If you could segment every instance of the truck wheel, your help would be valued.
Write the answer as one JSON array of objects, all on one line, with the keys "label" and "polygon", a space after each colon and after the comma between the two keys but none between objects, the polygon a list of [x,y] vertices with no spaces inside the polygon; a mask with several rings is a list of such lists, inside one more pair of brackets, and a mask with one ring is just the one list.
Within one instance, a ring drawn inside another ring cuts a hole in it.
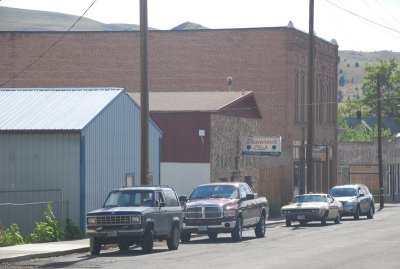
[{"label": "truck wheel", "polygon": [[91,236],[90,241],[90,251],[91,255],[99,255],[101,250],[101,241],[99,239],[95,238],[92,238]]},{"label": "truck wheel", "polygon": [[264,214],[261,214],[261,217],[259,221],[256,226],[255,230],[255,234],[257,238],[261,238],[265,236],[266,229],[265,218]]},{"label": "truck wheel", "polygon": [[178,249],[180,240],[180,234],[179,229],[177,224],[174,224],[172,228],[171,236],[168,238],[167,239],[167,245],[169,250],[174,250]]},{"label": "truck wheel", "polygon": [[238,218],[237,216],[236,224],[234,230],[231,234],[232,237],[234,241],[241,241],[242,239],[242,229],[243,221],[241,216],[239,216]]},{"label": "truck wheel", "polygon": [[153,248],[154,241],[154,237],[152,229],[149,227],[147,227],[143,236],[142,241],[142,252],[146,253],[147,254],[151,253]]},{"label": "truck wheel", "polygon": [[290,219],[286,219],[286,227],[291,227],[291,220]]},{"label": "truck wheel", "polygon": [[180,235],[180,238],[183,243],[186,243],[190,242],[191,237],[191,233],[182,232]]},{"label": "truck wheel", "polygon": [[211,241],[215,241],[217,239],[218,233],[209,233],[208,236]]},{"label": "truck wheel", "polygon": [[126,243],[118,243],[118,246],[121,251],[127,251],[129,249],[129,245]]}]

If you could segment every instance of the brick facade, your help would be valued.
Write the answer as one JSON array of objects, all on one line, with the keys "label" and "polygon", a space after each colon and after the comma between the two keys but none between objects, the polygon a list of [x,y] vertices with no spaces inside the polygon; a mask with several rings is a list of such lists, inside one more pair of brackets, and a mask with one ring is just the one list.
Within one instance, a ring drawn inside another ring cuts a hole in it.
[{"label": "brick facade", "polygon": [[[228,90],[227,77],[233,77],[232,90],[254,91],[262,116],[260,134],[268,136],[281,135],[283,141],[281,157],[260,159],[258,164],[260,169],[271,169],[275,167],[283,167],[280,179],[283,197],[292,197],[294,188],[294,142],[299,141],[304,145],[307,136],[304,100],[307,100],[307,79],[308,35],[293,28],[278,27],[272,28],[172,31],[150,31],[148,36],[149,50],[149,91],[207,91]],[[122,87],[130,91],[139,91],[140,85],[139,32],[71,32],[62,37],[62,33],[52,32],[0,32],[0,86],[34,61],[54,42],[61,38],[57,45],[52,48],[32,66],[5,85],[5,87]],[[336,146],[336,111],[338,46],[316,37],[316,87],[314,111],[315,117],[315,144],[329,145],[331,149],[329,165],[324,165],[330,186],[336,184]],[[326,183],[323,189],[317,191],[327,191]]]}]

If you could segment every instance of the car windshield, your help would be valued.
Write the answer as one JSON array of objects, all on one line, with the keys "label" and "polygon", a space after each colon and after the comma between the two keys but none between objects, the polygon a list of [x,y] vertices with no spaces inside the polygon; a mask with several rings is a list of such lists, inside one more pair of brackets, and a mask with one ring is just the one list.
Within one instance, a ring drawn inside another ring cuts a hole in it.
[{"label": "car windshield", "polygon": [[350,197],[357,196],[357,192],[356,189],[352,188],[333,188],[332,190],[331,188],[330,194],[335,197]]},{"label": "car windshield", "polygon": [[136,190],[134,191],[115,191],[111,192],[105,202],[104,207],[133,207],[138,206],[152,207],[155,205],[154,200],[154,191],[142,191]]},{"label": "car windshield", "polygon": [[192,200],[200,199],[219,198],[237,199],[239,196],[238,188],[234,186],[230,185],[208,185],[206,186],[200,186],[195,189],[191,195],[189,199]]},{"label": "car windshield", "polygon": [[292,202],[295,203],[303,203],[320,202],[327,202],[327,200],[326,196],[322,195],[300,195],[295,197]]}]

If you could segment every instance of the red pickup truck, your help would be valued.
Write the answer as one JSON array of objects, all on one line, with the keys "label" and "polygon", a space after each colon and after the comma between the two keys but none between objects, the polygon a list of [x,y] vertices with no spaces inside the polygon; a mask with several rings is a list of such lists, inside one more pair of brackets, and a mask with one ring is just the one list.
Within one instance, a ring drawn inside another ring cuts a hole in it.
[{"label": "red pickup truck", "polygon": [[232,182],[226,183],[220,182],[200,185],[193,191],[189,198],[185,196],[180,197],[181,202],[185,202],[184,211],[183,229],[181,233],[181,242],[189,242],[192,233],[203,234],[207,234],[210,240],[215,240],[219,233],[230,233],[234,241],[242,241],[242,230],[247,229],[254,228],[256,237],[264,237],[266,228],[265,222],[268,218],[269,206],[267,199],[264,197],[257,197],[252,191],[248,184],[241,182]]}]

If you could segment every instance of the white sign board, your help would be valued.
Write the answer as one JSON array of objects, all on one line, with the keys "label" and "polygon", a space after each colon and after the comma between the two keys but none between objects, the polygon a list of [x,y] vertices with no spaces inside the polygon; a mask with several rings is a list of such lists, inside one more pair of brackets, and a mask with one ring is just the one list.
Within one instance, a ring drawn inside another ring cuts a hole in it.
[{"label": "white sign board", "polygon": [[240,140],[241,140],[241,155],[244,156],[281,156],[281,137],[279,136],[270,137],[256,136],[242,136]]}]

